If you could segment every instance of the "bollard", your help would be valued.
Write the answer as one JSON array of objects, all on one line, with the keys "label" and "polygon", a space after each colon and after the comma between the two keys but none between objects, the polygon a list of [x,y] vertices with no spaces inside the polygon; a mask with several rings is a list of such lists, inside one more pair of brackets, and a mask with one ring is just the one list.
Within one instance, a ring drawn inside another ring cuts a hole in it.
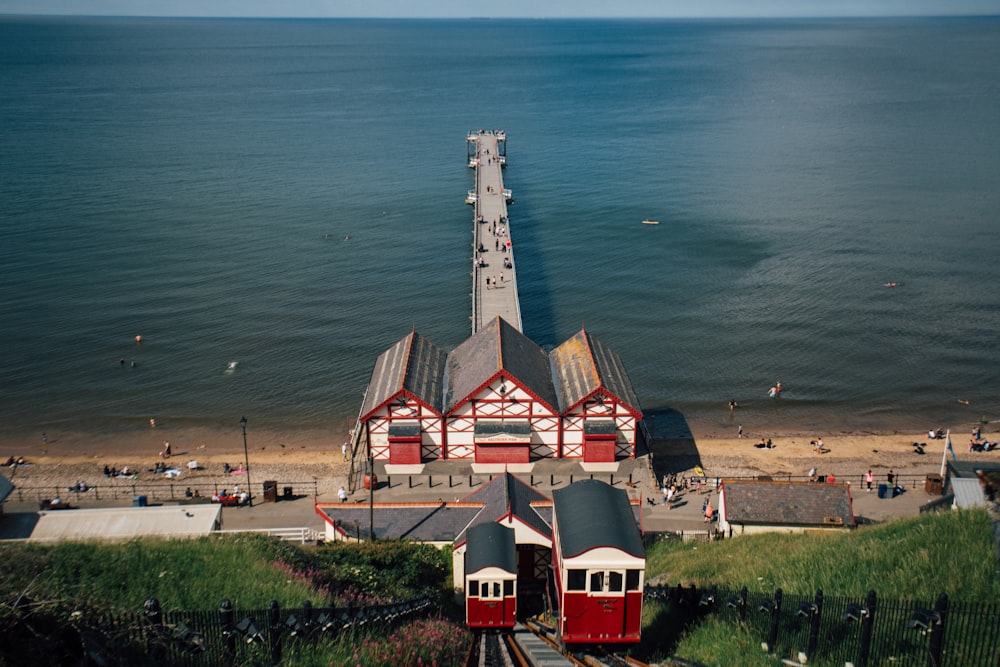
[{"label": "bollard", "polygon": [[408,480],[408,488],[412,489],[412,475],[409,475],[407,476]]},{"label": "bollard", "polygon": [[468,483],[471,490],[473,483],[472,478],[472,474],[469,474],[468,479]]},{"label": "bollard", "polygon": [[534,476],[532,472],[529,477],[529,485],[530,487],[534,487],[535,485],[534,480]]},{"label": "bollard", "polygon": [[614,473],[610,474],[610,481],[609,485],[613,487],[614,485]]},{"label": "bollard", "polygon": [[550,473],[550,487],[554,487],[554,474]]},{"label": "bollard", "polygon": [[280,616],[280,608],[277,600],[272,600],[269,607],[269,623],[270,627],[269,638],[271,659],[272,665],[278,665],[281,661],[281,640],[282,630]]},{"label": "bollard", "polygon": [[928,667],[940,667],[942,664],[943,642],[948,608],[948,595],[943,592],[939,594],[934,610],[938,613],[938,620],[932,625],[929,649]]}]

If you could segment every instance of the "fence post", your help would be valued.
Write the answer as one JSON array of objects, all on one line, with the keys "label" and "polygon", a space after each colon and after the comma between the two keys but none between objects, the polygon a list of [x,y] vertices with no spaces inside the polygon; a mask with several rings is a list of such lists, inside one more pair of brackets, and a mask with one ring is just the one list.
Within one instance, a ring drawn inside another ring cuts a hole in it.
[{"label": "fence post", "polygon": [[269,607],[270,641],[270,645],[271,661],[273,665],[278,665],[281,661],[281,654],[282,650],[281,645],[282,628],[280,618],[280,608],[277,600],[272,600]]},{"label": "fence post", "polygon": [[303,603],[302,612],[303,610],[303,624],[307,629],[311,629],[313,620],[313,609],[310,601],[306,599]]},{"label": "fence post", "polygon": [[154,598],[148,598],[144,604],[144,615],[147,627],[147,642],[153,643],[149,648],[151,657],[162,658],[163,654],[163,648],[158,640],[161,638],[163,630],[162,623],[163,623],[162,610],[158,599]]},{"label": "fence post", "polygon": [[811,625],[806,654],[809,659],[813,657],[817,648],[819,635],[824,596],[822,590],[818,588],[814,600],[815,609],[812,616]]},{"label": "fence post", "polygon": [[782,589],[778,588],[775,593],[774,602],[774,606],[771,611],[771,622],[767,645],[768,645],[768,652],[774,653],[777,639],[783,593]]},{"label": "fence post", "polygon": [[223,599],[220,604],[219,613],[222,631],[225,654],[231,664],[235,657],[236,640],[234,624],[234,612],[230,599]]},{"label": "fence post", "polygon": [[932,625],[929,649],[928,667],[939,667],[942,663],[943,641],[949,603],[947,594],[943,592],[938,596],[935,608],[939,619]]},{"label": "fence post", "polygon": [[868,663],[875,614],[876,610],[877,600],[876,594],[874,590],[870,590],[867,596],[865,608],[867,612],[862,619],[859,653],[857,667],[867,667]]}]

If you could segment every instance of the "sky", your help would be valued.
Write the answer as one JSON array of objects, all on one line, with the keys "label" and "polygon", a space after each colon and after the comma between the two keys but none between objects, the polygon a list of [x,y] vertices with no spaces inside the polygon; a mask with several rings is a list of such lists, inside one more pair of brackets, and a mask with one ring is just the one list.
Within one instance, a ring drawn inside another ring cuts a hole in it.
[{"label": "sky", "polygon": [[987,15],[1000,15],[1000,1],[996,0],[541,0],[187,0],[0,0],[0,14],[139,16],[338,18],[644,18],[799,17]]}]

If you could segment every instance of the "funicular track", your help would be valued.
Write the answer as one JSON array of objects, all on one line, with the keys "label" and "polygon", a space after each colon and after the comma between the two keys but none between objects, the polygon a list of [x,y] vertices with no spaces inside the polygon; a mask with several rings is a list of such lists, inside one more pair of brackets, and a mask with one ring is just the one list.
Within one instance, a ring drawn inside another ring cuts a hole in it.
[{"label": "funicular track", "polygon": [[568,665],[579,667],[650,667],[644,663],[619,653],[592,647],[582,651],[567,652],[561,649],[552,630],[532,622],[515,627],[514,632],[475,632],[466,667],[560,667]]}]

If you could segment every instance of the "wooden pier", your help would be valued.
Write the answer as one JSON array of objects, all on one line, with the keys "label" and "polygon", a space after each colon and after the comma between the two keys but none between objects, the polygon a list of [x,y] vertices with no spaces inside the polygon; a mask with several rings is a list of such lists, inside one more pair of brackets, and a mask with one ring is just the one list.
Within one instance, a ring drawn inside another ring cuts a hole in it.
[{"label": "wooden pier", "polygon": [[475,187],[467,193],[466,202],[473,206],[472,305],[472,334],[499,316],[521,332],[522,326],[518,295],[516,265],[507,205],[513,201],[510,191],[503,187],[502,170],[506,165],[506,132],[478,130],[467,135],[468,166],[475,172]]}]

